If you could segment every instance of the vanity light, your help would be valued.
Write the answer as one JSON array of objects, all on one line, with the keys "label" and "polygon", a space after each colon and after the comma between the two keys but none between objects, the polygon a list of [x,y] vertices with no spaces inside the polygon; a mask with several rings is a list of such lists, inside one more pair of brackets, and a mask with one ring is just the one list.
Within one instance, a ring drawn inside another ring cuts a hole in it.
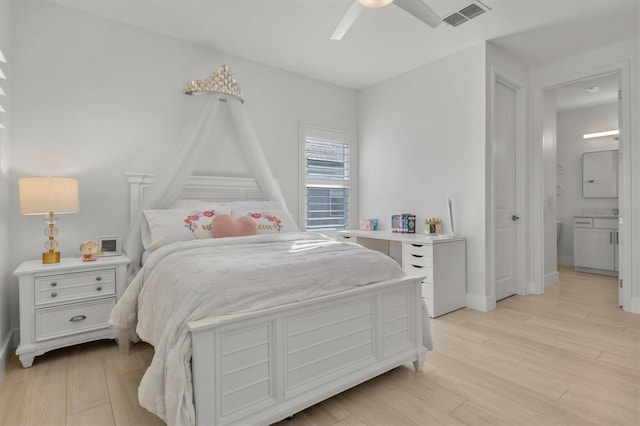
[{"label": "vanity light", "polygon": [[601,137],[610,136],[614,136],[619,135],[619,130],[612,130],[610,131],[598,132],[585,134],[583,135],[583,139],[588,139]]}]

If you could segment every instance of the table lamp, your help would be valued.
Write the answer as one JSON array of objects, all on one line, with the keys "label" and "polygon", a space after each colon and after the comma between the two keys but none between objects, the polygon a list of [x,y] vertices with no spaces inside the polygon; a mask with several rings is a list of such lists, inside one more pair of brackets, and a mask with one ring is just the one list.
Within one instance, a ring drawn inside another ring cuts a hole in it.
[{"label": "table lamp", "polygon": [[49,251],[42,253],[42,264],[60,263],[60,252],[56,251],[58,244],[55,238],[59,231],[55,226],[56,218],[53,213],[74,213],[79,211],[78,183],[76,179],[60,177],[34,177],[19,179],[20,213],[24,215],[43,215],[48,214],[47,227],[44,234],[49,237],[44,246]]}]

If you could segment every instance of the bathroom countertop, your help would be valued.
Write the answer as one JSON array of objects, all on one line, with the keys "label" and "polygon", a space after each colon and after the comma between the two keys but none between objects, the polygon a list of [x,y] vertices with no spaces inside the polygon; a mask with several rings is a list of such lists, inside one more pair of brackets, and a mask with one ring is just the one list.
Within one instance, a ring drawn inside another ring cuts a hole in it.
[{"label": "bathroom countertop", "polygon": [[577,214],[572,217],[577,218],[612,218],[616,219],[620,216],[616,215],[615,215],[595,214]]}]

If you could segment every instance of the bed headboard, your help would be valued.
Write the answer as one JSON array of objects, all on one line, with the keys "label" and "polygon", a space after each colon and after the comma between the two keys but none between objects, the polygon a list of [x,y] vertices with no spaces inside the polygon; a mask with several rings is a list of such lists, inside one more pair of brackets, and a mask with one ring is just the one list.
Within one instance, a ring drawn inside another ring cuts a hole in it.
[{"label": "bed headboard", "polygon": [[[254,178],[227,177],[211,176],[192,176],[188,180],[182,193],[182,199],[196,199],[210,201],[264,200],[264,197]],[[130,217],[133,217],[138,210],[144,199],[145,195],[154,179],[155,174],[141,173],[126,173],[130,188]]]}]

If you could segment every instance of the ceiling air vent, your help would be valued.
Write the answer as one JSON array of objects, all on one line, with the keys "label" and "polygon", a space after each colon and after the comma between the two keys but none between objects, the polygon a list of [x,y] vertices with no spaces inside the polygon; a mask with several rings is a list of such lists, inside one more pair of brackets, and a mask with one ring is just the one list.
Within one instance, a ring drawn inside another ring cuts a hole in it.
[{"label": "ceiling air vent", "polygon": [[450,25],[455,27],[461,24],[466,22],[471,19],[482,14],[489,9],[489,8],[476,2],[468,5],[458,11],[451,14],[443,19],[443,21]]}]

